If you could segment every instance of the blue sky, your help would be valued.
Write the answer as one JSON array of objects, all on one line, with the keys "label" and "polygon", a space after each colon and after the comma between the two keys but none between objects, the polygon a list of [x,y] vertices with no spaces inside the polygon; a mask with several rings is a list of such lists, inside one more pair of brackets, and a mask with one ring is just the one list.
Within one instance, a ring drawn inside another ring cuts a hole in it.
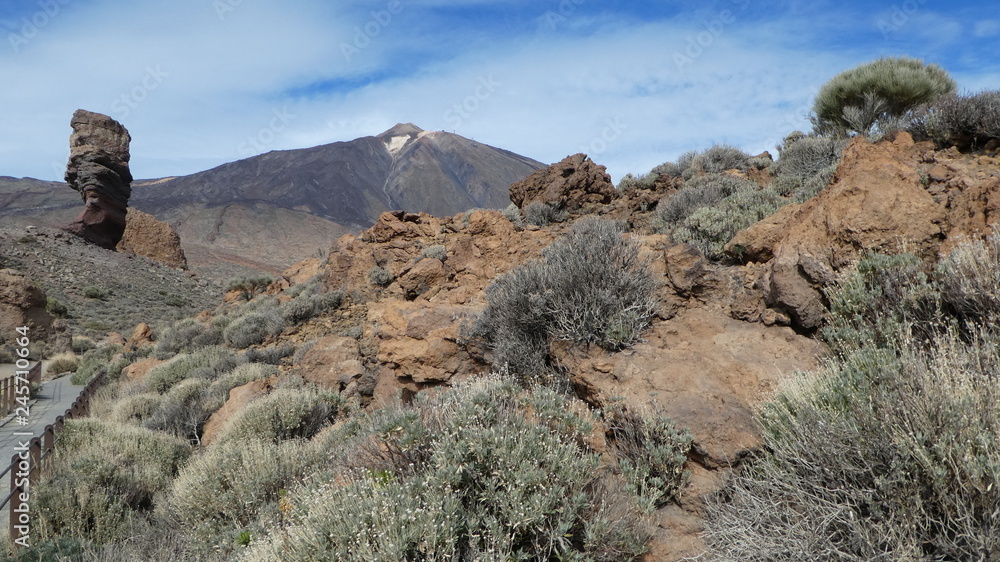
[{"label": "blue sky", "polygon": [[719,0],[713,2],[558,0],[453,0],[369,1],[177,0],[173,2],[90,0],[0,0],[0,175],[61,179],[68,153],[69,118],[77,107],[105,113],[121,121],[132,133],[132,170],[138,179],[187,174],[266,151],[305,147],[377,134],[399,122],[412,122],[427,130],[447,130],[549,163],[581,150],[606,167],[617,182],[626,172],[641,173],[684,152],[726,142],[754,153],[771,149],[792,129],[808,130],[807,116],[815,91],[836,73],[883,56],[907,55],[942,65],[965,91],[1000,88],[1000,13],[987,2],[918,0],[888,2]]}]

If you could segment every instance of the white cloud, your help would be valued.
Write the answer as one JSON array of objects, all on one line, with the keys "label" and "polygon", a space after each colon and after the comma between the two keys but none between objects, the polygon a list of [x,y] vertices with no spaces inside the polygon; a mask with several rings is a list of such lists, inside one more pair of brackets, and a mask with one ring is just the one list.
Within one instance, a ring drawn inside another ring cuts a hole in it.
[{"label": "white cloud", "polygon": [[974,26],[974,36],[978,38],[988,38],[1000,35],[1000,20],[991,19],[989,20],[984,20],[976,22]]}]

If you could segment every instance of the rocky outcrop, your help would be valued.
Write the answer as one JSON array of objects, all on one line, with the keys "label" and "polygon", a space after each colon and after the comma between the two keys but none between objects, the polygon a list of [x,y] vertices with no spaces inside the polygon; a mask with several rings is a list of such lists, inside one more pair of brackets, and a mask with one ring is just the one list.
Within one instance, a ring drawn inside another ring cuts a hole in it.
[{"label": "rocky outcrop", "polygon": [[594,204],[607,204],[618,197],[618,193],[605,167],[597,164],[584,154],[578,153],[544,169],[537,171],[527,178],[510,186],[510,200],[517,206],[522,209],[533,203],[547,204],[557,208],[572,211]]},{"label": "rocky outcrop", "polygon": [[49,336],[53,335],[53,318],[46,310],[46,294],[21,273],[12,269],[1,269],[0,274],[0,339],[10,343],[18,336],[17,327],[29,327],[29,340],[34,343],[45,343]]},{"label": "rocky outcrop", "polygon": [[108,116],[80,109],[75,112],[71,121],[73,132],[70,138],[70,157],[65,176],[67,183],[82,195],[86,206],[75,222],[65,226],[64,229],[106,249],[114,249],[121,239],[126,227],[126,211],[131,191],[132,177],[129,168],[129,146],[131,138],[125,127]]},{"label": "rocky outcrop", "polygon": [[205,424],[200,442],[202,446],[207,446],[216,439],[232,418],[254,400],[267,395],[273,390],[278,377],[269,378],[256,380],[230,390],[228,398],[224,405],[211,416]]},{"label": "rocky outcrop", "polygon": [[914,143],[908,133],[900,133],[893,142],[871,143],[856,137],[844,151],[832,185],[808,202],[783,208],[778,213],[737,234],[727,246],[727,252],[748,261],[767,262],[760,281],[770,307],[787,313],[801,330],[813,330],[820,327],[827,309],[822,290],[836,279],[838,273],[868,251],[891,253],[910,252],[922,257],[929,265],[963,235],[983,234],[1000,216],[1000,162],[988,156],[961,155],[956,150],[936,151],[931,143]]},{"label": "rocky outcrop", "polygon": [[180,243],[180,238],[175,230],[167,223],[158,220],[153,216],[133,208],[127,210],[126,225],[122,238],[117,245],[117,250],[149,258],[171,267],[187,269],[187,261]]}]

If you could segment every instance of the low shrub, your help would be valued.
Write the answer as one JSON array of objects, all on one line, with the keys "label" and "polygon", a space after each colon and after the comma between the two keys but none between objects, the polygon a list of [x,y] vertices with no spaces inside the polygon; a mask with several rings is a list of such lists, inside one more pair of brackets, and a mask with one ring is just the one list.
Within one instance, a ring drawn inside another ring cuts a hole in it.
[{"label": "low shrub", "polygon": [[204,398],[205,393],[211,383],[207,379],[197,378],[188,378],[170,388],[158,403],[156,408],[142,424],[147,428],[157,430],[194,443],[199,443],[202,429],[214,410],[222,404],[214,404],[215,408],[210,409]]},{"label": "low shrub", "polygon": [[161,516],[196,542],[205,543],[221,550],[231,546],[240,533],[251,528],[258,533],[266,526],[274,525],[280,517],[279,502],[287,490],[307,476],[307,469],[318,463],[321,458],[314,449],[300,441],[288,441],[277,444],[267,441],[252,439],[230,441],[211,446],[196,456],[182,469],[170,488],[163,506]]},{"label": "low shrub", "polygon": [[523,210],[525,221],[529,224],[537,226],[545,226],[553,222],[560,223],[565,221],[568,217],[568,213],[551,204],[538,202],[536,201],[525,206]]},{"label": "low shrub", "polygon": [[47,363],[46,371],[49,376],[55,376],[74,371],[80,366],[80,360],[75,354],[69,353],[62,353],[51,358]]},{"label": "low shrub", "polygon": [[371,284],[380,287],[386,287],[392,283],[395,279],[395,276],[388,270],[379,266],[373,266],[369,271],[369,280]]},{"label": "low shrub", "polygon": [[845,357],[816,376],[799,379],[787,387],[764,411],[764,452],[736,473],[719,498],[710,507],[706,538],[723,560],[775,560],[795,552],[795,559],[902,560],[988,560],[1000,545],[1000,424],[997,339],[992,333],[970,344],[950,333],[941,334],[929,348],[899,332],[901,353],[867,347]]},{"label": "low shrub", "polygon": [[[76,371],[72,376],[70,380],[72,384],[81,385],[85,384],[103,372],[107,375],[112,375],[113,369],[111,359],[123,350],[121,345],[105,345],[86,352],[81,358],[80,364]],[[114,375],[120,374],[120,370],[125,365],[121,365],[118,370]]]},{"label": "low shrub", "polygon": [[841,154],[846,145],[846,141],[823,137],[806,136],[801,138],[787,137],[779,153],[779,158],[774,167],[774,175],[780,177],[794,177],[806,181],[829,167],[839,162]]},{"label": "low shrub", "polygon": [[115,401],[110,413],[107,417],[109,421],[124,424],[128,423],[141,424],[153,415],[159,408],[164,399],[161,394],[147,392],[120,397]]},{"label": "low shrub", "polygon": [[851,269],[845,271],[838,283],[826,292],[832,319],[823,329],[823,336],[835,351],[846,352],[865,346],[895,349],[899,332],[904,330],[912,334],[921,334],[922,339],[929,339],[937,332],[942,320],[940,295],[932,279],[928,276],[920,259],[911,254],[888,255],[870,254],[865,256]]},{"label": "low shrub", "polygon": [[100,300],[105,300],[109,296],[106,290],[98,287],[92,286],[88,286],[83,289],[83,293],[84,297],[91,299]]},{"label": "low shrub", "polygon": [[205,393],[207,399],[210,403],[217,404],[219,408],[228,398],[230,390],[256,380],[268,378],[279,374],[276,366],[257,363],[247,363],[238,366],[231,371],[224,374],[210,384]]},{"label": "low shrub", "polygon": [[991,140],[1000,139],[1000,91],[993,90],[967,95],[948,94],[919,109],[907,125],[907,129],[918,139],[928,138],[933,140],[941,147],[955,146],[962,150],[967,150],[981,148]]},{"label": "low shrub", "polygon": [[189,318],[174,323],[158,333],[156,339],[157,353],[171,356],[182,351],[189,351],[202,347],[218,345],[223,341],[222,332],[220,328],[209,323],[203,322],[193,318]]},{"label": "low shrub", "polygon": [[328,310],[335,309],[341,305],[344,295],[343,291],[333,291],[325,293],[314,293],[304,292],[293,299],[281,305],[280,312],[285,321],[294,325],[314,317]]},{"label": "low shrub", "polygon": [[654,232],[666,232],[673,228],[699,209],[716,205],[721,201],[737,191],[744,190],[756,189],[758,184],[726,174],[709,174],[687,181],[680,191],[664,198],[658,203],[652,221]]},{"label": "low shrub", "polygon": [[32,496],[37,505],[32,531],[42,538],[62,537],[87,540],[101,544],[127,540],[134,535],[136,528],[149,520],[154,510],[157,494],[168,487],[190,452],[187,444],[166,435],[145,429],[92,418],[67,421],[59,437],[53,460],[52,476],[37,485]]},{"label": "low shrub", "polygon": [[589,217],[574,223],[571,232],[544,250],[542,258],[519,267],[497,278],[486,290],[488,305],[482,320],[482,327],[499,365],[508,364],[514,373],[537,374],[544,372],[549,339],[566,340],[584,344],[594,343],[611,350],[620,349],[637,341],[655,310],[656,301],[653,295],[656,285],[646,261],[640,257],[638,243],[623,236],[624,229],[616,223]]},{"label": "low shrub", "polygon": [[230,280],[225,287],[226,292],[238,291],[240,299],[245,301],[249,301],[262,292],[273,282],[272,278],[264,276],[258,276],[256,277],[241,277]]},{"label": "low shrub", "polygon": [[430,258],[437,259],[443,262],[447,260],[447,250],[445,246],[441,245],[432,245],[425,248],[421,251],[421,256],[424,258]]},{"label": "low shrub", "polygon": [[283,359],[292,355],[295,353],[295,346],[291,344],[281,344],[265,348],[251,348],[244,351],[243,356],[249,363],[262,363],[272,365],[280,365]]},{"label": "low shrub", "polygon": [[45,310],[54,316],[61,317],[66,317],[69,311],[66,305],[54,297],[48,297],[47,296]]},{"label": "low shrub", "polygon": [[[375,413],[357,438],[359,448],[375,454],[354,456],[349,469],[336,471],[288,495],[290,526],[273,530],[264,540],[252,545],[246,559],[291,561],[325,559],[346,561],[483,559],[494,560],[570,560],[633,561],[643,554],[652,531],[639,501],[622,488],[621,481],[599,469],[599,455],[582,447],[578,438],[586,407],[578,408],[574,400],[548,391],[543,397],[527,394],[509,380],[488,377],[457,386],[434,397],[421,393],[411,405]],[[535,417],[525,414],[528,403],[537,403],[546,415]]]},{"label": "low shrub", "polygon": [[746,170],[748,166],[749,155],[740,149],[729,145],[716,145],[693,157],[690,162],[690,169],[697,173],[720,173],[730,170]]},{"label": "low shrub", "polygon": [[78,354],[82,354],[97,347],[97,345],[93,339],[83,336],[74,335],[71,339],[71,350]]},{"label": "low shrub", "polygon": [[151,369],[146,377],[146,387],[151,391],[163,394],[180,381],[189,378],[202,378],[210,381],[233,369],[240,363],[240,359],[231,351],[218,346],[214,346],[199,349],[190,353],[179,355],[170,360]]},{"label": "low shrub", "polygon": [[523,215],[517,205],[512,203],[502,211],[503,216],[513,224],[515,228],[519,229],[524,227],[525,224]]},{"label": "low shrub", "polygon": [[684,468],[693,439],[689,431],[678,429],[670,419],[649,411],[630,411],[618,404],[606,411],[604,417],[607,436],[631,491],[637,496],[642,498],[659,508],[675,498],[677,492],[687,481],[689,474]]},{"label": "low shrub", "polygon": [[246,439],[261,439],[276,442],[291,439],[307,439],[313,436],[336,415],[342,404],[339,394],[322,392],[314,388],[277,388],[273,392],[250,403],[233,417],[220,433],[219,442]]},{"label": "low shrub", "polygon": [[284,330],[286,322],[280,311],[273,309],[266,309],[248,313],[235,319],[228,324],[223,332],[224,341],[230,346],[239,349],[245,349],[251,346],[263,343],[267,338],[276,336]]},{"label": "low shrub", "polygon": [[772,214],[787,202],[771,189],[750,189],[738,190],[714,206],[701,207],[696,210],[671,231],[671,237],[675,243],[689,243],[696,247],[710,260],[722,260],[725,256],[723,249],[725,245],[739,231],[747,228],[762,219]]}]

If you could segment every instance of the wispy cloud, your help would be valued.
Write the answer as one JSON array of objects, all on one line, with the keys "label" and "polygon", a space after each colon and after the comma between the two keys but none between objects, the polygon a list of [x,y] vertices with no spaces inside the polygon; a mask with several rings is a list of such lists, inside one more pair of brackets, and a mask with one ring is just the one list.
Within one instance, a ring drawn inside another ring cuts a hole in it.
[{"label": "wispy cloud", "polygon": [[[0,0],[0,63],[7,87],[0,91],[0,174],[58,179],[66,160],[69,116],[80,106],[119,118],[133,133],[133,171],[138,178],[191,173],[263,150],[296,148],[376,134],[398,122],[410,121],[428,129],[449,130],[544,161],[554,161],[576,151],[588,152],[618,179],[627,172],[643,172],[686,151],[725,141],[753,152],[770,149],[790,130],[809,128],[805,116],[815,89],[837,72],[882,55],[908,54],[941,63],[972,88],[998,88],[997,32],[972,4],[943,20],[924,3],[888,34],[877,24],[894,13],[859,2],[763,2],[759,0],[724,0],[691,7],[679,2],[636,2],[621,6],[586,0],[535,1],[437,0],[276,3],[263,1],[227,0],[176,3],[46,0],[37,3]],[[60,7],[31,38],[14,49],[9,42],[47,1]]]}]

